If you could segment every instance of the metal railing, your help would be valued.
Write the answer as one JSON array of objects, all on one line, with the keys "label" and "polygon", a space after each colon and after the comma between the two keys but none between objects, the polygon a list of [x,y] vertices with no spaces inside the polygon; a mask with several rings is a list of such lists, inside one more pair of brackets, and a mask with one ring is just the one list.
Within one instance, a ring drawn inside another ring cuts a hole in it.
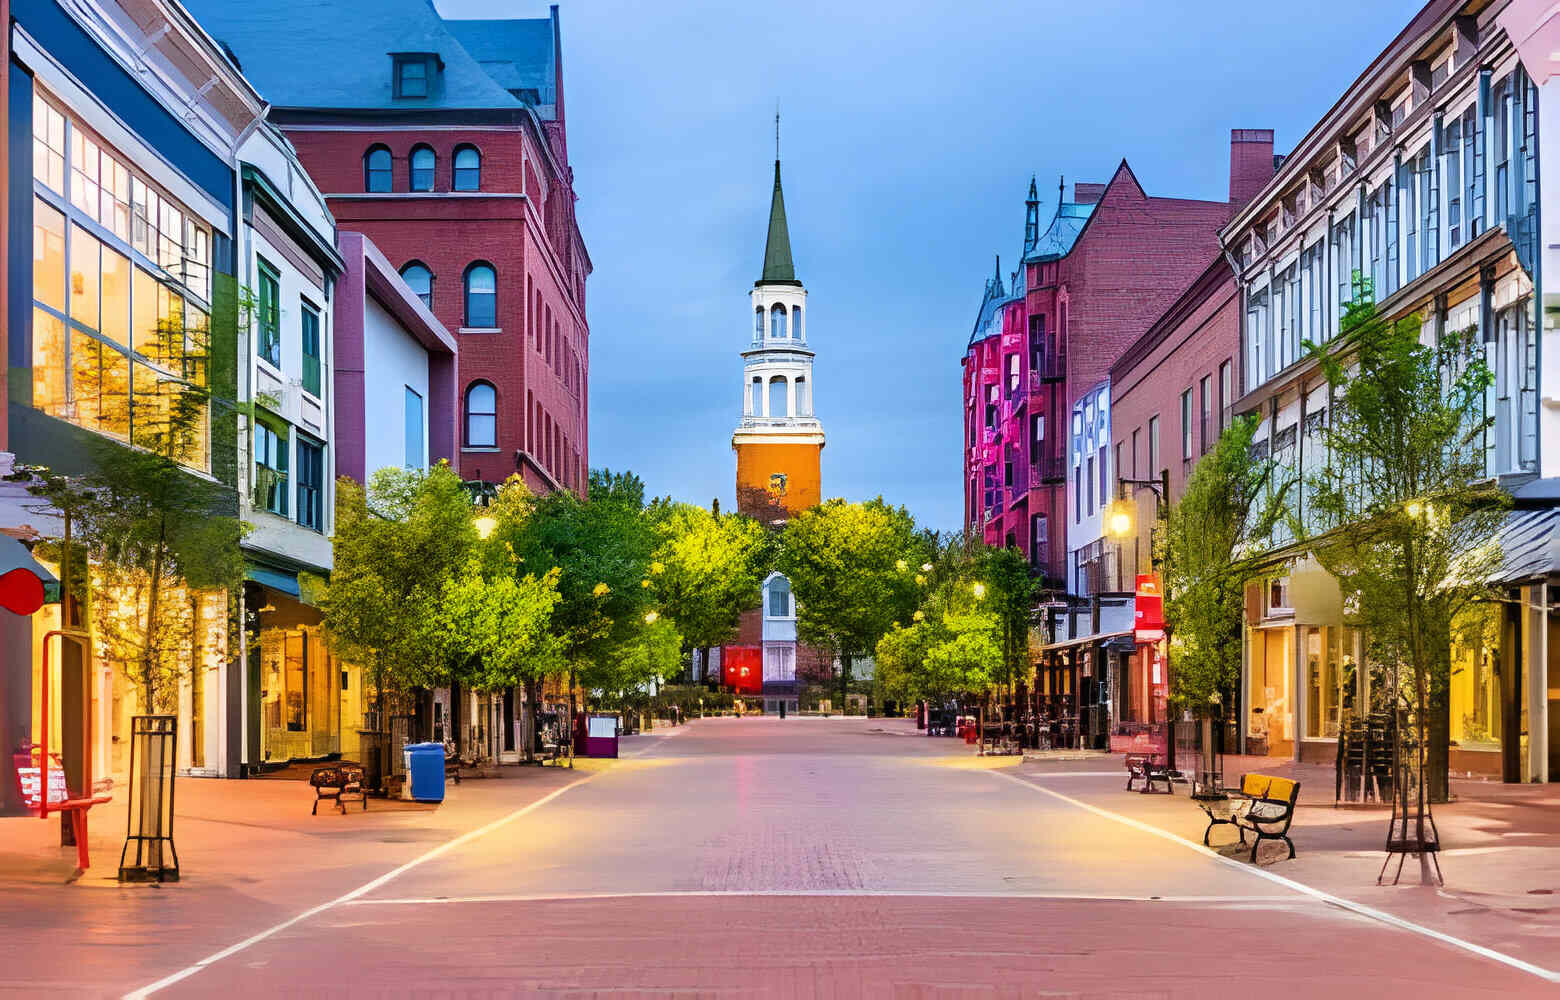
[{"label": "metal railing", "polygon": [[1029,472],[1029,482],[1032,489],[1043,485],[1065,481],[1066,475],[1066,467],[1065,456],[1059,455],[1043,455],[1032,462]]}]

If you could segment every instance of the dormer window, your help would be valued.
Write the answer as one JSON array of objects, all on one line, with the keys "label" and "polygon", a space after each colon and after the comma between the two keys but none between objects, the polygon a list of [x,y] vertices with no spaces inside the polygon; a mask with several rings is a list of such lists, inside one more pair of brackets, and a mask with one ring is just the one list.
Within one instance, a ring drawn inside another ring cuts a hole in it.
[{"label": "dormer window", "polygon": [[442,65],[437,55],[432,53],[396,53],[391,55],[393,60],[393,85],[394,97],[398,99],[425,99],[431,95],[434,75]]}]

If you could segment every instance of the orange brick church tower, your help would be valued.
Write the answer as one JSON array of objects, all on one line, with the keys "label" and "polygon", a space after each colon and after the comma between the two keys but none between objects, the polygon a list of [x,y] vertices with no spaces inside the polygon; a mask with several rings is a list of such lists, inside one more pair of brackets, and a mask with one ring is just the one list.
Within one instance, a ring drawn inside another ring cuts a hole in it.
[{"label": "orange brick church tower", "polygon": [[805,306],[807,292],[795,275],[781,183],[780,162],[777,158],[763,273],[750,292],[753,314],[751,347],[742,352],[744,376],[743,414],[731,441],[737,458],[736,488],[739,511],[769,523],[818,504],[821,500],[820,457],[826,440],[822,426],[813,411],[813,352],[808,348]]},{"label": "orange brick church tower", "polygon": [[[782,526],[790,517],[821,502],[821,452],[825,444],[824,430],[813,409],[813,353],[807,341],[806,290],[795,275],[777,157],[768,232],[762,274],[750,292],[753,321],[751,344],[743,353],[743,409],[731,443],[736,455],[736,495],[738,510],[774,529]],[[805,676],[819,654],[797,645],[795,607],[787,579],[774,572],[763,583],[758,610],[743,615],[740,646],[725,648],[723,680],[748,694],[762,694],[766,711],[797,707],[798,654]]]}]

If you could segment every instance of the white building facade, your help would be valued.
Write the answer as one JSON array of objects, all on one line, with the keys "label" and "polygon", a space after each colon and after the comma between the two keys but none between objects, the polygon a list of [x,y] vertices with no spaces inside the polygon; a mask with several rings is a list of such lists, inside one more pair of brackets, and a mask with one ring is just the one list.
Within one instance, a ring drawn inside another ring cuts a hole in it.
[{"label": "white building facade", "polygon": [[[1289,155],[1271,182],[1236,215],[1221,236],[1238,276],[1243,303],[1241,384],[1234,410],[1258,417],[1255,450],[1277,462],[1283,475],[1303,479],[1328,461],[1322,436],[1330,413],[1329,386],[1303,344],[1332,342],[1346,304],[1367,290],[1384,318],[1420,317],[1424,344],[1467,331],[1495,376],[1476,417],[1493,420],[1480,442],[1485,476],[1511,493],[1515,507],[1501,540],[1509,567],[1499,581],[1500,641],[1454,652],[1450,696],[1451,769],[1539,781],[1555,774],[1552,709],[1560,694],[1548,677],[1549,647],[1557,633],[1552,566],[1536,553],[1554,544],[1560,441],[1554,401],[1560,393],[1560,345],[1551,318],[1541,322],[1539,281],[1554,284],[1555,268],[1543,268],[1541,226],[1555,224],[1541,213],[1539,91],[1500,21],[1515,3],[1474,4],[1448,1],[1429,4]],[[1349,711],[1367,711],[1378,695],[1366,637],[1348,624],[1338,586],[1281,522],[1275,561],[1267,577],[1249,586],[1240,725],[1247,752],[1330,762]],[[1292,516],[1309,524],[1308,490],[1294,490]]]}]

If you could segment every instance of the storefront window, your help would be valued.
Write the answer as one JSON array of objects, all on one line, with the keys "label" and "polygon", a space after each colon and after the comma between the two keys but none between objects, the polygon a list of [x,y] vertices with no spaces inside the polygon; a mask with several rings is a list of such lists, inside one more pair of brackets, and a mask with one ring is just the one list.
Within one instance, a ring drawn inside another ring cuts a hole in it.
[{"label": "storefront window", "polygon": [[1501,689],[1497,650],[1490,643],[1478,642],[1471,648],[1454,648],[1449,696],[1450,718],[1450,736],[1453,743],[1466,749],[1498,750],[1502,735]]},{"label": "storefront window", "polygon": [[1250,650],[1248,735],[1256,745],[1251,751],[1280,755],[1288,753],[1287,744],[1294,739],[1293,706],[1291,694],[1294,628],[1254,628],[1250,633]]},{"label": "storefront window", "polygon": [[1358,670],[1357,631],[1351,628],[1309,626],[1303,629],[1303,666],[1306,688],[1306,738],[1333,739],[1337,737],[1344,718],[1363,704],[1362,679]]},{"label": "storefront window", "polygon": [[[209,468],[209,409],[205,394],[208,314],[187,295],[209,296],[209,230],[147,184],[109,150],[40,96],[34,106],[34,175],[43,191],[34,200],[33,407],[114,439],[130,441],[201,470]],[[132,360],[132,351],[142,353],[151,366]],[[69,175],[66,179],[65,149],[69,150]]]}]

